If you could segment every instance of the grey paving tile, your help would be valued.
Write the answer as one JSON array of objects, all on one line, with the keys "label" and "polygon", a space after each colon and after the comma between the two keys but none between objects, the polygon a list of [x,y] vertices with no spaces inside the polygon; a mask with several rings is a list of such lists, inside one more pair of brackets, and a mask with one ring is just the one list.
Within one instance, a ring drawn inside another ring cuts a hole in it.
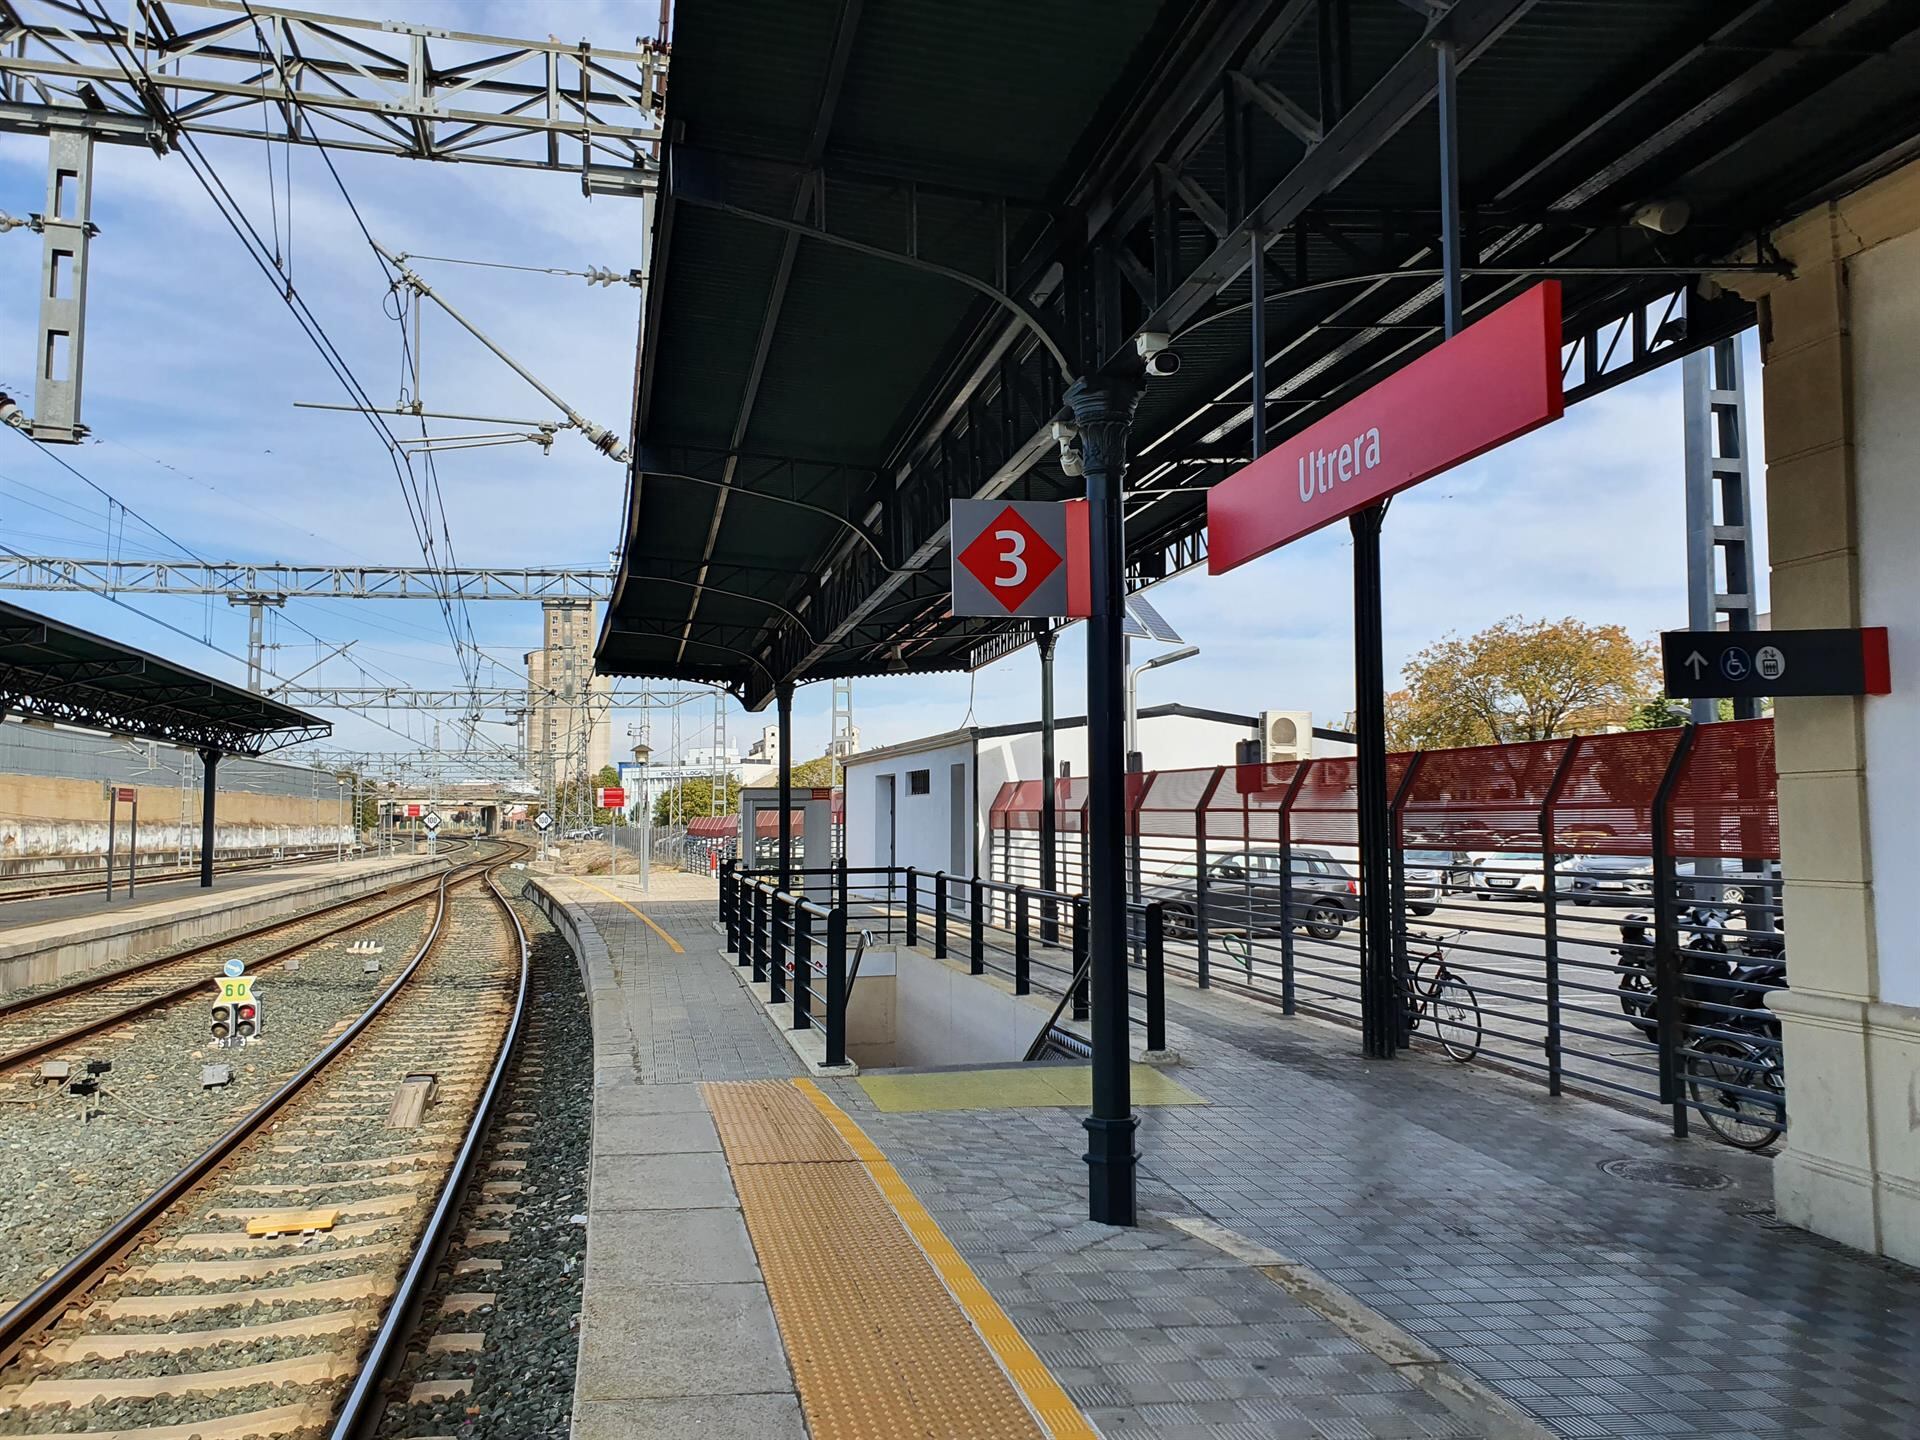
[{"label": "grey paving tile", "polygon": [[593,1214],[638,1210],[721,1208],[738,1209],[738,1198],[723,1154],[714,1151],[647,1155],[602,1155],[593,1162],[591,1206]]},{"label": "grey paving tile", "polygon": [[791,1378],[764,1287],[756,1282],[697,1286],[653,1285],[588,1295],[582,1319],[582,1342],[576,1386],[576,1401],[753,1395],[792,1393]]},{"label": "grey paving tile", "polygon": [[789,1393],[681,1399],[594,1401],[575,1406],[571,1440],[806,1440],[807,1433],[796,1397]]},{"label": "grey paving tile", "polygon": [[586,1261],[590,1280],[609,1281],[617,1290],[658,1285],[707,1285],[732,1282],[758,1282],[761,1274],[739,1211],[726,1209],[681,1209],[613,1212],[600,1225],[590,1226]]}]

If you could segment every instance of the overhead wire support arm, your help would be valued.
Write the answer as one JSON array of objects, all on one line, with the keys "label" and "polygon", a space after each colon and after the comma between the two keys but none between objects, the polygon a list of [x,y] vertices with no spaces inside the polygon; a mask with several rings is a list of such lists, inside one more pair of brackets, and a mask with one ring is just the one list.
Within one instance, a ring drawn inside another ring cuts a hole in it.
[{"label": "overhead wire support arm", "polygon": [[581,431],[596,448],[613,460],[624,463],[628,457],[627,448],[617,433],[586,418],[475,325],[406,264],[406,254],[393,252],[374,240],[374,248],[399,274],[399,283],[421,297],[430,300],[557,408],[572,426]]}]

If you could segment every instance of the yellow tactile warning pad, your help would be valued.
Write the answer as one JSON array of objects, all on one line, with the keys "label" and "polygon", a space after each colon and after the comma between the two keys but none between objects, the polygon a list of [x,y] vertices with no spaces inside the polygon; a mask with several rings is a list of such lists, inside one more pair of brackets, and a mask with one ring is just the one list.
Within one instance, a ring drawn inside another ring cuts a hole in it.
[{"label": "yellow tactile warning pad", "polygon": [[[1058,1107],[1086,1110],[1091,1104],[1091,1066],[1051,1064],[982,1069],[934,1071],[911,1074],[862,1074],[857,1081],[880,1111],[893,1113],[958,1110]],[[1137,1106],[1203,1105],[1209,1102],[1152,1067],[1137,1063],[1131,1066],[1132,1102]]]},{"label": "yellow tactile warning pad", "polygon": [[702,1088],[722,1139],[812,1436],[825,1440],[1097,1440],[1095,1432],[893,1168],[860,1128],[809,1080],[708,1084]]},{"label": "yellow tactile warning pad", "polygon": [[785,1163],[844,1162],[854,1158],[829,1121],[787,1081],[705,1083],[702,1092],[721,1136],[729,1163],[737,1171],[744,1166]]}]

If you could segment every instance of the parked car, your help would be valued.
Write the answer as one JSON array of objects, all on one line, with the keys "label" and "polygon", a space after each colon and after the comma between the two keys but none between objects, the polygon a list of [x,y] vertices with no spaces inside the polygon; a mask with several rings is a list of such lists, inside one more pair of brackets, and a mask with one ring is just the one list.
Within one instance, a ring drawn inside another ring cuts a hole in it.
[{"label": "parked car", "polygon": [[1450,850],[1410,849],[1403,856],[1403,895],[1412,914],[1423,916],[1432,914],[1445,896],[1470,890],[1474,872],[1464,853]]},{"label": "parked car", "polygon": [[1473,853],[1473,892],[1479,900],[1506,898],[1540,898],[1544,889],[1544,877],[1537,852],[1489,851]]},{"label": "parked car", "polygon": [[1619,855],[1583,854],[1561,862],[1557,872],[1559,892],[1569,894],[1575,904],[1583,906],[1615,900],[1621,903],[1636,903],[1652,894],[1652,871],[1650,858]]},{"label": "parked car", "polygon": [[[1210,857],[1206,867],[1207,923],[1210,934],[1279,935],[1282,929],[1286,883],[1279,854],[1254,852]],[[1335,939],[1358,913],[1358,885],[1342,864],[1324,849],[1296,846],[1291,852],[1292,923],[1316,939]],[[1165,930],[1170,937],[1192,937],[1195,933],[1200,871],[1196,862],[1183,862],[1161,872],[1142,888],[1145,902],[1162,901]]]}]

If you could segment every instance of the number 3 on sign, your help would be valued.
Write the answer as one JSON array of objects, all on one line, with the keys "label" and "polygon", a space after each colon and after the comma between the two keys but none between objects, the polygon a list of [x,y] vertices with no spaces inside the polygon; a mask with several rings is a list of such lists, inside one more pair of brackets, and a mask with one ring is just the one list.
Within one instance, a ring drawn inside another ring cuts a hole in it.
[{"label": "number 3 on sign", "polygon": [[994,531],[994,539],[1005,543],[1005,548],[997,558],[1009,569],[1004,577],[996,575],[992,583],[997,587],[1010,588],[1023,584],[1027,578],[1028,568],[1024,558],[1027,542],[1024,532],[1011,529],[1002,529]]}]

